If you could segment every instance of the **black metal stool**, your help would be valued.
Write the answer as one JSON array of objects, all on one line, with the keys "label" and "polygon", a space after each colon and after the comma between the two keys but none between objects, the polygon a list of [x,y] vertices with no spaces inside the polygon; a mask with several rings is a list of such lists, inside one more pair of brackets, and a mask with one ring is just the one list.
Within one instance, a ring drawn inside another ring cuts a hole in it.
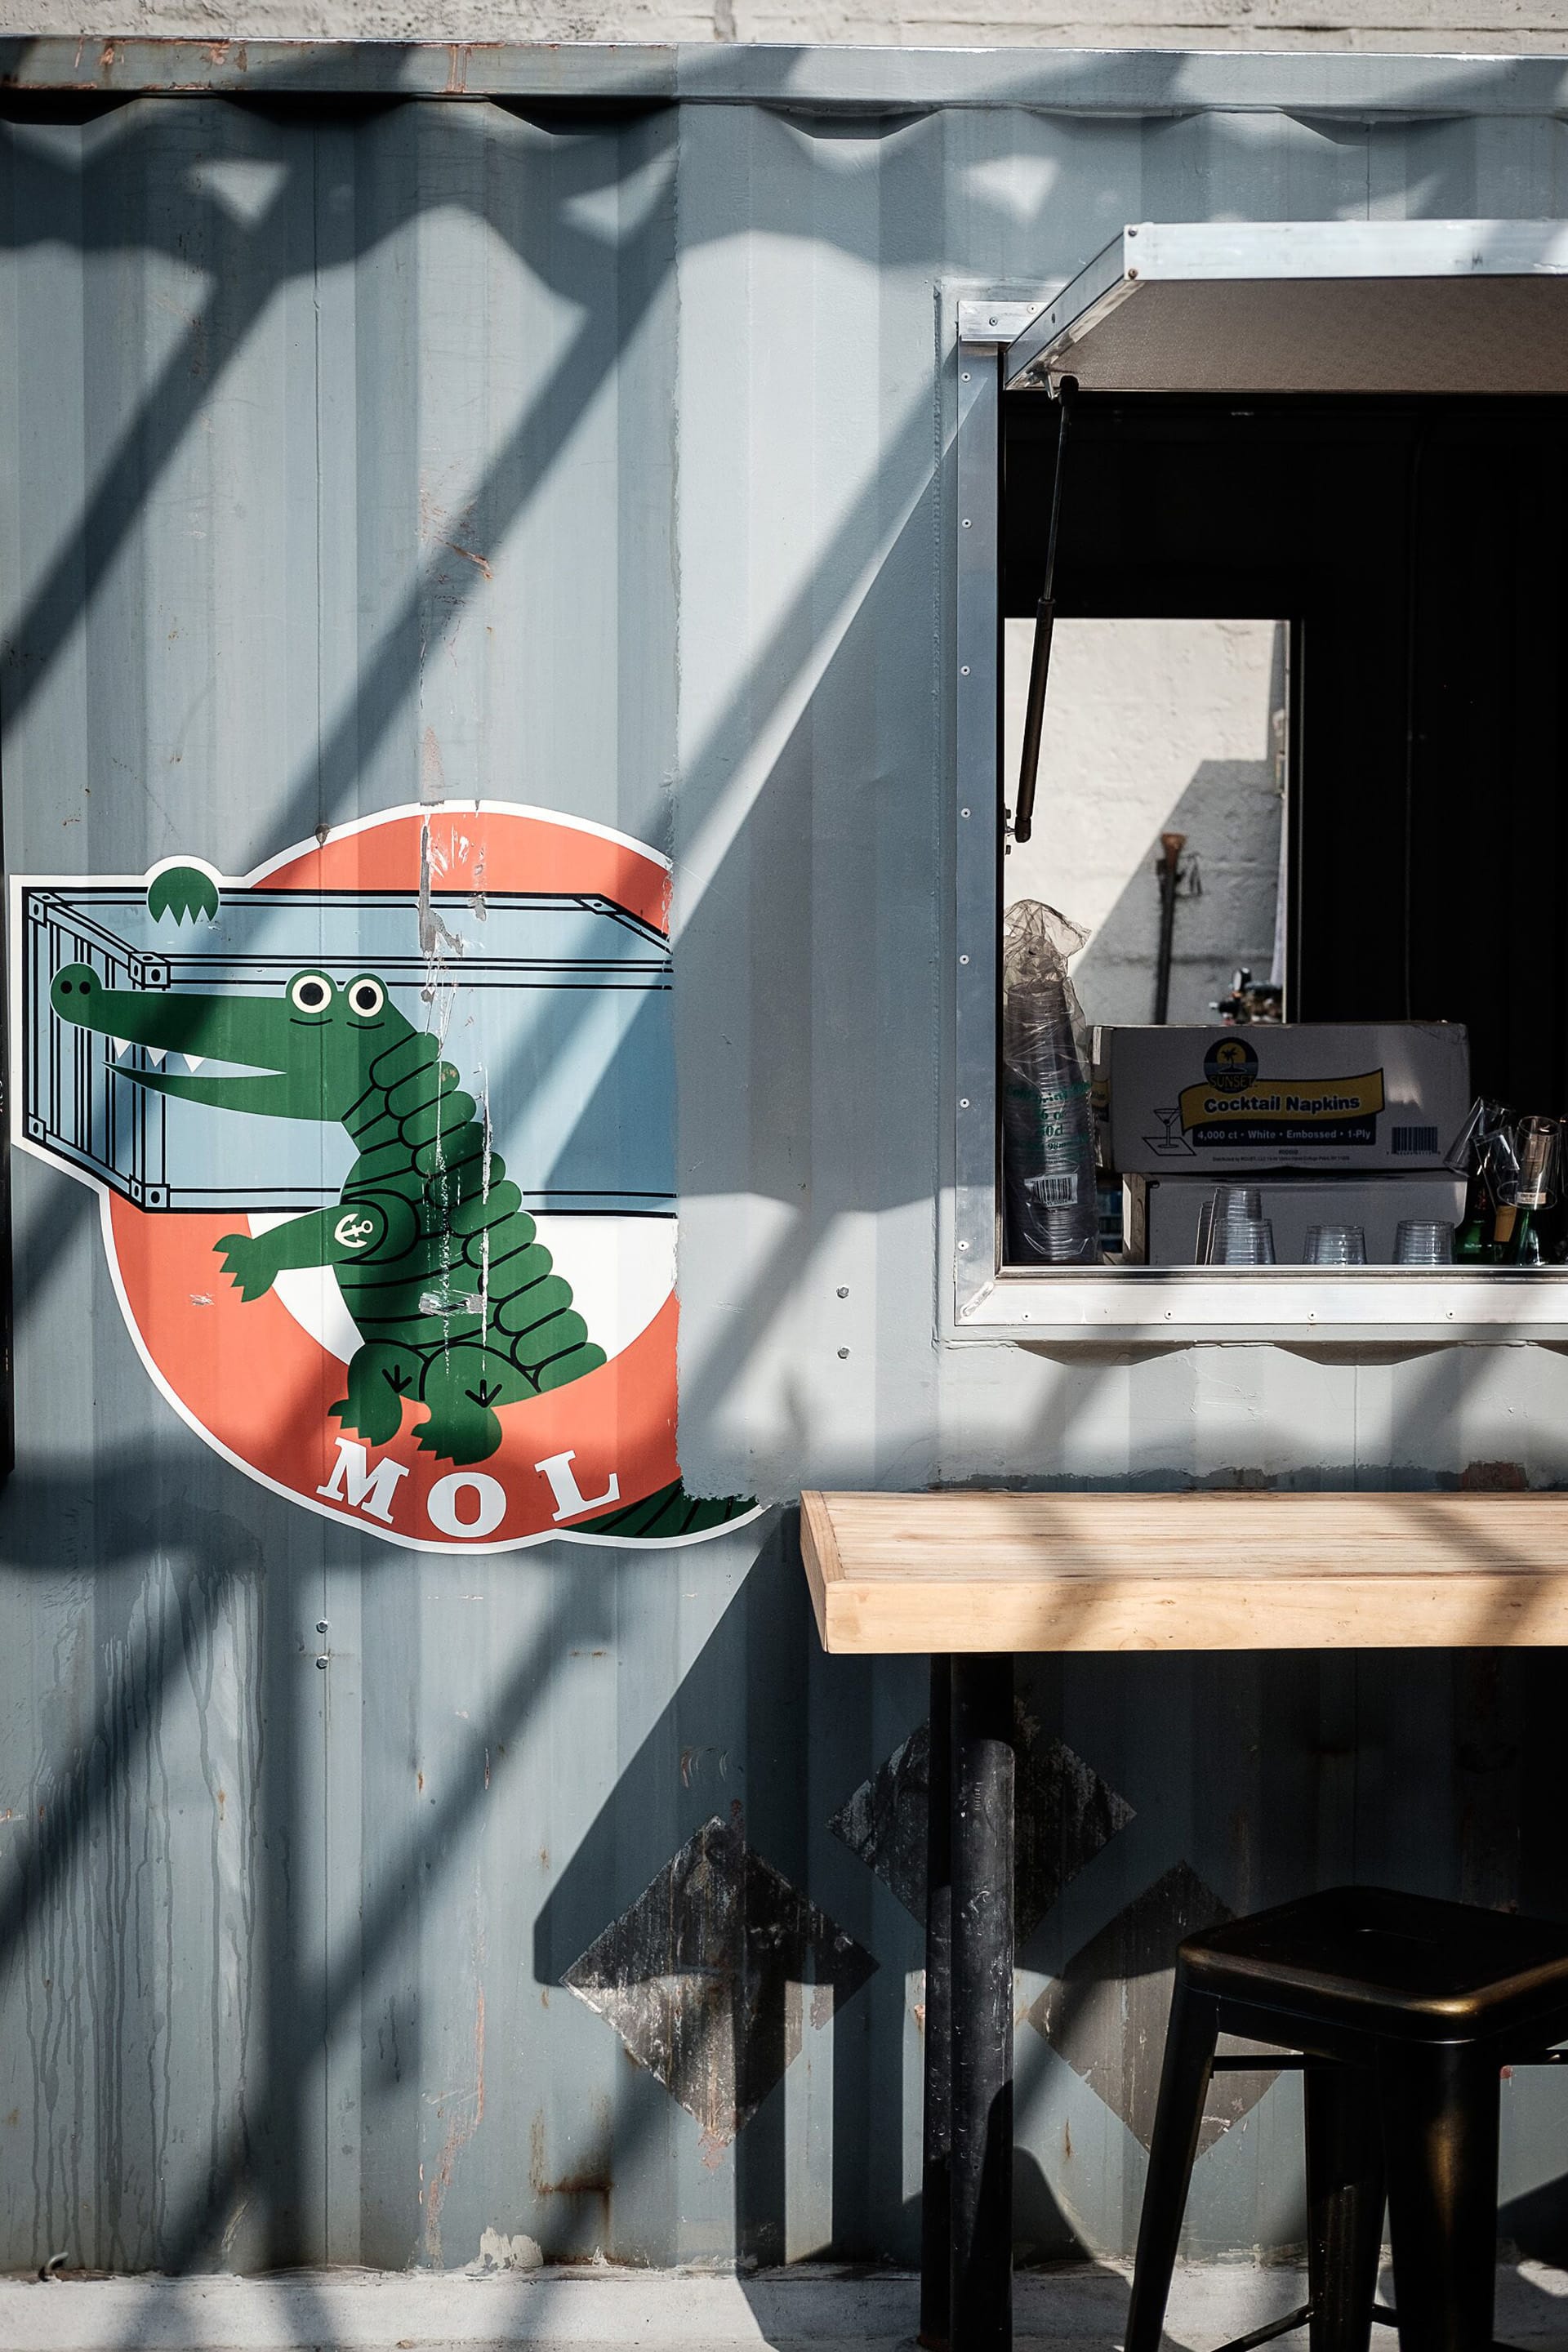
[{"label": "black metal stool", "polygon": [[1305,2072],[1310,2304],[1224,2349],[1239,2352],[1308,2323],[1311,2352],[1367,2352],[1373,2319],[1395,2320],[1373,2304],[1386,2193],[1401,2352],[1491,2352],[1494,2307],[1500,2068],[1536,2061],[1568,2034],[1568,1927],[1376,1889],[1342,1887],[1191,1937],[1179,1950],[1124,2352],[1157,2352],[1211,2073],[1273,2062],[1215,2058],[1221,2032],[1295,2053]]}]

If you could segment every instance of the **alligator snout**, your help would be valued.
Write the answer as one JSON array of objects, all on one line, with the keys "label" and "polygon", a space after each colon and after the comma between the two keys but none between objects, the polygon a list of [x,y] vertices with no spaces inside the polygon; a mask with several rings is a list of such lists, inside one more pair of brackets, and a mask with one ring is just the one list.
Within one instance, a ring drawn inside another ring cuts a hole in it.
[{"label": "alligator snout", "polygon": [[54,1012],[70,1025],[159,1048],[183,1048],[197,1052],[213,1050],[202,1038],[212,1025],[216,1007],[210,998],[160,991],[121,990],[107,986],[90,966],[79,962],[63,967],[51,982],[50,1000]]},{"label": "alligator snout", "polygon": [[[399,1036],[414,1034],[405,1017],[386,1003],[384,984],[366,973],[342,995],[324,975],[307,971],[272,997],[242,992],[200,993],[182,988],[119,989],[107,985],[89,964],[78,962],[61,968],[51,982],[50,1005],[61,1023],[118,1041],[186,1055],[189,1072],[137,1066],[122,1058],[114,1063],[117,1080],[152,1093],[225,1108],[309,1120],[340,1120],[365,1092],[370,1062]],[[374,987],[378,1018],[371,1020],[354,999]],[[328,998],[332,1018],[324,1018],[307,992],[314,987]],[[197,1073],[197,1061],[211,1061],[220,1066]]]},{"label": "alligator snout", "polygon": [[91,1025],[88,1019],[89,1001],[95,993],[102,994],[101,985],[89,965],[79,963],[64,967],[54,979],[50,992],[52,1008],[63,1017],[83,1025]]}]

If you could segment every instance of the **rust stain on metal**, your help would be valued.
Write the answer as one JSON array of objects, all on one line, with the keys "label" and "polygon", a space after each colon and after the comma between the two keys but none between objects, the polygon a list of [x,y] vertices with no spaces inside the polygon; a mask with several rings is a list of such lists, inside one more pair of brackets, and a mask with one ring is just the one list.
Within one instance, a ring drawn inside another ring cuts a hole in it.
[{"label": "rust stain on metal", "polygon": [[1487,1461],[1469,1464],[1461,1473],[1458,1483],[1460,1491],[1474,1492],[1515,1492],[1528,1490],[1529,1479],[1523,1465],[1505,1461]]},{"label": "rust stain on metal", "polygon": [[485,2105],[485,2000],[482,1983],[478,1983],[475,1995],[474,2050],[475,2074],[472,2088],[437,2104],[437,2114],[450,2106],[446,2138],[426,2197],[425,2248],[432,2268],[441,2268],[440,2215],[459,2154],[476,2135],[483,2119]]},{"label": "rust stain on metal", "polygon": [[530,2130],[530,2184],[537,2197],[595,2198],[607,2209],[613,2188],[612,2123],[609,2101],[602,2095],[595,2097],[592,2148],[580,2165],[554,2179],[549,2177],[546,2148],[546,2126],[543,2110],[536,2110]]}]

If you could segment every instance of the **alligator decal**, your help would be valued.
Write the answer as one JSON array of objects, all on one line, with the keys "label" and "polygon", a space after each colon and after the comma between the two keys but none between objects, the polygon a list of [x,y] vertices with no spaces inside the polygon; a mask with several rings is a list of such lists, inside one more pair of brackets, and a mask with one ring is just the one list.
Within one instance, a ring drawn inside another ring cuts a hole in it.
[{"label": "alligator decal", "polygon": [[104,1035],[247,1067],[248,1075],[210,1076],[145,1067],[127,1072],[135,1086],[214,1108],[342,1124],[357,1153],[337,1203],[278,1225],[260,1237],[231,1232],[219,1239],[225,1270],[247,1301],[264,1296],[285,1269],[330,1265],[363,1341],[349,1364],[348,1394],[331,1408],[343,1427],[378,1446],[398,1433],[405,1397],[428,1408],[417,1444],[460,1465],[482,1462],[496,1451],[502,1433],[494,1408],[564,1384],[606,1361],[588,1332],[484,1129],[436,1036],[415,1029],[372,972],[338,986],[327,972],[302,971],[289,981],[282,1002],[105,988],[89,965],[74,962],[54,978],[50,1003],[61,1021]]},{"label": "alligator decal", "polygon": [[673,1184],[662,865],[638,845],[547,813],[469,805],[460,819],[399,810],[302,846],[234,885],[195,861],[171,860],[137,883],[22,879],[14,886],[13,1051],[23,1075],[13,1138],[101,1192],[105,1239],[131,1331],[165,1395],[229,1460],[314,1509],[416,1548],[507,1549],[555,1535],[608,1542],[692,1540],[752,1513],[750,1501],[689,1497],[674,1458]]}]

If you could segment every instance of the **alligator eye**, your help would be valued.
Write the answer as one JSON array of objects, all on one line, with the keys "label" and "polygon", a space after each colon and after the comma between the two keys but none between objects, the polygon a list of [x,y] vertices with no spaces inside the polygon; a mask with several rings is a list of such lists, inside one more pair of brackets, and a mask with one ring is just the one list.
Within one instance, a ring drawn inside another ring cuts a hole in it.
[{"label": "alligator eye", "polygon": [[317,1014],[325,1011],[331,1000],[331,982],[321,974],[308,973],[300,976],[292,982],[289,991],[290,1001],[300,1012],[309,1014]]},{"label": "alligator eye", "polygon": [[351,983],[348,992],[349,1003],[353,1012],[363,1018],[372,1018],[382,1010],[385,1001],[385,992],[380,982],[373,978],[364,977]]}]

